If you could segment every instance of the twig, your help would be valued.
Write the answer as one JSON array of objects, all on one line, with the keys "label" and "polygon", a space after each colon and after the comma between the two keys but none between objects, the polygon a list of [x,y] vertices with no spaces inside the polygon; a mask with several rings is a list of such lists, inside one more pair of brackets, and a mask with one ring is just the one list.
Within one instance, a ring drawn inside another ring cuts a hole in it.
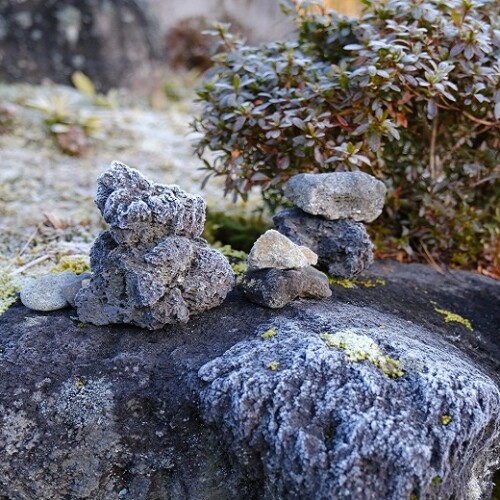
[{"label": "twig", "polygon": [[437,178],[436,165],[436,157],[435,159],[437,131],[438,125],[437,116],[433,118],[431,137],[430,150],[430,154],[429,165],[431,177],[435,182]]},{"label": "twig", "polygon": [[11,277],[12,276],[19,274],[30,268],[39,264],[47,260],[52,256],[48,254],[46,254],[39,257],[19,268],[9,273]]},{"label": "twig", "polygon": [[428,250],[424,242],[420,242],[422,248],[424,251],[424,256],[428,262],[438,273],[443,275],[445,274],[443,270],[441,268],[436,262]]}]

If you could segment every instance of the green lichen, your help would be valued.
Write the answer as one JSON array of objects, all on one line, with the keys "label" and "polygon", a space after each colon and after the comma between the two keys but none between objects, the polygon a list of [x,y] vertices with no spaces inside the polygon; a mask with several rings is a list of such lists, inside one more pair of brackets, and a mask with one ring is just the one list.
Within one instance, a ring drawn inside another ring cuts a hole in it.
[{"label": "green lichen", "polygon": [[266,367],[272,371],[276,371],[279,369],[280,363],[279,361],[276,360],[272,361]]},{"label": "green lichen", "polygon": [[323,333],[320,335],[328,347],[336,348],[344,350],[348,360],[354,362],[368,361],[378,368],[387,376],[391,378],[399,378],[403,376],[404,372],[399,361],[383,354],[379,346],[367,335],[357,333],[355,330],[349,329],[338,331],[334,333]]},{"label": "green lichen", "polygon": [[[456,322],[461,324],[471,331],[474,331],[471,322],[467,319],[463,317],[458,314],[452,312],[438,307],[434,307],[435,311],[444,316],[444,321],[447,323],[452,322]],[[434,304],[436,302],[431,302]]]},{"label": "green lichen", "polygon": [[265,340],[276,336],[278,333],[275,327],[270,329],[260,335],[261,338]]},{"label": "green lichen", "polygon": [[90,262],[88,256],[80,255],[66,255],[61,257],[57,265],[53,268],[53,272],[59,272],[70,271],[78,275],[86,272],[90,271]]},{"label": "green lichen", "polygon": [[442,415],[440,418],[442,425],[447,426],[452,421],[452,417],[449,415]]},{"label": "green lichen", "polygon": [[331,284],[341,286],[348,289],[357,287],[354,281],[355,280],[353,280],[338,278],[332,276],[328,276],[329,282]]},{"label": "green lichen", "polygon": [[77,389],[81,389],[86,386],[86,381],[82,379],[79,379],[75,381],[75,385]]},{"label": "green lichen", "polygon": [[374,280],[370,279],[343,279],[328,275],[329,283],[335,285],[341,286],[348,289],[355,288],[362,286],[366,288],[373,288],[378,286],[382,286],[386,285],[386,281],[382,279],[378,278]]},{"label": "green lichen", "polygon": [[78,328],[82,328],[86,327],[86,324],[83,322],[78,322],[77,324],[76,322],[76,327]]},{"label": "green lichen", "polygon": [[431,483],[434,485],[438,485],[442,483],[442,479],[438,474],[431,479]]},{"label": "green lichen", "polygon": [[0,271],[0,316],[9,309],[8,308],[16,302],[19,289],[18,285],[14,282],[7,271],[3,270],[4,271]]}]

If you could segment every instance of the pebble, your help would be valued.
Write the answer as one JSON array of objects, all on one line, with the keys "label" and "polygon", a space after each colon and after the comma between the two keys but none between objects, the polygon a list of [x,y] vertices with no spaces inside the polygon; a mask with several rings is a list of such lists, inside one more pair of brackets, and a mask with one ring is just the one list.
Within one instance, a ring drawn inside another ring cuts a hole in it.
[{"label": "pebble", "polygon": [[21,301],[27,307],[32,310],[45,312],[58,310],[70,306],[63,293],[63,288],[78,277],[75,273],[68,271],[64,271],[66,272],[49,274],[35,279],[26,285],[25,285],[20,294]]},{"label": "pebble", "polygon": [[287,270],[279,269],[270,269],[250,270],[245,273],[241,285],[243,292],[248,300],[262,306],[274,309],[282,308],[297,298],[321,299],[330,297],[332,293],[329,285],[329,281],[326,275],[310,266],[302,269],[291,269]]},{"label": "pebble", "polygon": [[275,269],[297,269],[304,268],[317,263],[317,255],[311,250],[302,246],[297,245],[288,238],[277,231],[272,229],[267,231],[257,239],[252,248],[248,257],[248,261],[249,269],[253,270],[274,268]]}]

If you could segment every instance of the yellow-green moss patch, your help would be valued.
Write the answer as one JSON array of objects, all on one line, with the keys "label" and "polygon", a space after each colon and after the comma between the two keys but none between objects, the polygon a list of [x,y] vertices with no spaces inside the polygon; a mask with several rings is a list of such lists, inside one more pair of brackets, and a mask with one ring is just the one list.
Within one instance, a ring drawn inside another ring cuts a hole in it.
[{"label": "yellow-green moss patch", "polygon": [[331,284],[337,285],[346,288],[355,288],[356,286],[355,282],[353,280],[338,278],[332,276],[328,276],[329,282]]},{"label": "yellow-green moss patch", "polygon": [[440,418],[441,424],[447,426],[452,421],[452,417],[449,415],[442,415]]},{"label": "yellow-green moss patch", "polygon": [[324,340],[327,346],[344,350],[348,360],[354,362],[368,361],[378,368],[387,376],[391,378],[398,378],[403,376],[404,372],[399,361],[384,354],[378,345],[367,335],[357,333],[354,329],[346,329],[332,333],[323,333],[319,335]]},{"label": "yellow-green moss patch", "polygon": [[260,335],[261,338],[265,340],[276,336],[278,333],[275,327],[270,329]]},{"label": "yellow-green moss patch", "polygon": [[0,315],[2,315],[10,306],[14,304],[17,299],[17,295],[19,290],[17,284],[13,281],[8,272],[4,270],[5,271],[0,271]]},{"label": "yellow-green moss patch", "polygon": [[272,361],[266,367],[272,371],[276,371],[279,369],[280,363],[279,361],[276,360]]},{"label": "yellow-green moss patch", "polygon": [[61,257],[57,265],[53,268],[53,272],[59,272],[70,271],[76,274],[81,274],[90,271],[90,261],[88,256],[82,255],[66,255]]},{"label": "yellow-green moss patch", "polygon": [[467,319],[453,312],[437,307],[433,309],[440,314],[444,316],[444,321],[447,323],[452,322],[456,322],[461,324],[471,331],[474,331],[471,322]]}]

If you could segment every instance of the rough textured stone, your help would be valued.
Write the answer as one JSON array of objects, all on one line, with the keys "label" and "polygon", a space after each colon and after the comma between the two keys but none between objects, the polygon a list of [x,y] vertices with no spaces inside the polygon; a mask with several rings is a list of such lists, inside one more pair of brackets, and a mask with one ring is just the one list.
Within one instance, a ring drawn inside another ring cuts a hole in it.
[{"label": "rough textured stone", "polygon": [[[298,320],[280,318],[258,326],[254,339],[237,344],[223,355],[200,369],[199,376],[207,384],[202,393],[202,414],[206,422],[217,427],[236,458],[243,461],[255,477],[265,477],[265,490],[269,498],[366,499],[399,500],[413,496],[429,499],[451,498],[473,500],[483,498],[489,482],[489,467],[497,460],[500,437],[498,415],[500,408],[500,391],[492,380],[459,352],[451,350],[429,332],[418,327],[397,321],[374,310],[365,310],[360,318],[352,306],[326,307],[316,303]],[[367,359],[362,351],[365,346],[379,356],[380,346],[405,370],[400,377],[393,379]],[[329,347],[323,335],[324,331],[361,338],[357,350]],[[271,330],[273,335],[261,335]]]},{"label": "rough textured stone", "polygon": [[88,285],[90,281],[91,273],[86,272],[79,275],[75,276],[75,279],[61,287],[61,293],[62,295],[72,307],[75,307],[75,298],[77,294],[81,288]]},{"label": "rough textured stone", "polygon": [[[435,371],[412,372],[401,379],[389,380],[366,361],[352,364],[341,351],[322,352],[337,365],[342,364],[340,375],[367,382],[360,389],[368,398],[365,406],[352,406],[352,435],[326,458],[329,466],[333,452],[349,458],[351,445],[359,441],[368,450],[401,421],[400,412],[407,412],[405,387],[431,388],[433,377],[450,368],[452,374],[466,366],[467,373],[450,387],[445,385],[434,400],[423,399],[423,393],[414,392],[412,407],[428,423],[437,404],[460,396],[464,408],[470,404],[469,397],[460,390],[473,376],[486,397],[469,416],[455,415],[447,427],[436,421],[434,429],[416,423],[401,441],[388,437],[380,449],[392,452],[375,463],[364,460],[352,467],[355,479],[365,467],[368,479],[361,495],[353,494],[348,499],[393,500],[377,494],[385,481],[394,484],[385,466],[415,450],[415,440],[422,435],[423,450],[436,431],[438,438],[428,477],[442,466],[452,468],[458,484],[448,494],[438,485],[425,500],[448,499],[455,490],[455,500],[472,500],[466,488],[459,490],[472,474],[469,465],[477,458],[478,491],[489,500],[492,483],[488,481],[489,449],[473,455],[481,443],[495,438],[499,415],[489,428],[487,412],[496,390],[490,388],[500,372],[500,347],[498,343],[500,283],[479,274],[455,271],[439,274],[431,266],[376,262],[364,279],[384,279],[386,286],[346,289],[333,285],[334,296],[319,303],[298,301],[279,311],[255,306],[234,290],[220,307],[196,316],[187,324],[168,325],[161,331],[147,331],[128,325],[80,328],[69,309],[44,314],[27,309],[19,302],[0,317],[0,497],[15,500],[62,500],[84,498],[95,500],[167,500],[298,499],[291,491],[279,496],[265,489],[273,480],[265,478],[275,455],[277,465],[294,439],[314,433],[315,410],[331,403],[318,399],[301,408],[294,401],[302,401],[330,369],[322,365],[312,374],[313,360],[305,358],[301,364],[293,352],[282,353],[295,363],[298,384],[291,389],[289,406],[302,411],[296,421],[297,431],[275,449],[263,447],[265,440],[257,442],[248,454],[247,427],[232,441],[236,415],[247,403],[239,399],[228,414],[227,426],[221,425],[216,407],[212,427],[200,418],[200,393],[204,396],[203,416],[207,419],[206,399],[220,379],[205,383],[196,375],[201,367],[212,361],[221,369],[220,357],[233,346],[255,341],[257,350],[266,345],[272,353],[282,345],[286,324],[294,326],[290,333],[301,352],[324,349],[313,335],[338,328],[377,328],[384,323],[387,343],[374,336],[383,352],[395,357],[409,355],[403,345],[417,346],[436,357],[435,345],[454,362]],[[448,460],[440,451],[442,432],[446,431],[451,444],[463,436],[467,420],[478,423],[482,414],[485,433],[477,442],[462,442]],[[380,408],[393,409],[388,420],[375,421],[384,433],[377,437],[369,428],[367,436],[355,433],[364,418],[367,424]],[[430,301],[470,318],[474,332],[457,323],[446,323]],[[291,420],[278,421],[289,407],[283,407],[283,413],[256,415],[254,435],[259,437],[265,418],[277,423],[277,431]],[[340,398],[345,393],[339,387],[339,408],[325,417],[325,423],[335,416],[348,417],[349,402]],[[295,373],[285,365],[275,371],[261,366],[256,373],[261,381],[263,370],[281,379],[287,372],[291,384]],[[418,480],[412,463],[399,477],[401,485]],[[344,380],[333,373],[322,390],[330,396],[332,387]],[[302,471],[283,469],[282,483],[296,472],[306,477],[308,463]],[[228,378],[228,398],[234,395],[233,381],[241,376],[237,366],[233,378]],[[275,324],[278,335],[263,340],[259,335]],[[251,375],[241,385],[259,391]],[[273,395],[260,403],[262,408],[272,406]],[[303,498],[323,498],[312,489]],[[458,465],[457,458],[470,453],[470,458]],[[330,475],[321,490],[336,482]],[[296,463],[297,451],[291,451],[290,462]],[[277,398],[281,402],[285,396],[278,386]],[[372,481],[378,473],[379,481],[374,492]],[[230,358],[245,364],[232,350]],[[307,383],[301,377],[307,371],[312,375]],[[355,394],[353,403],[359,404],[363,395]],[[304,327],[302,340],[294,328]],[[276,361],[263,354],[262,363]],[[487,379],[478,367],[488,371],[492,379]],[[377,391],[377,383],[381,388],[376,400],[371,391]],[[326,436],[335,443],[334,432]],[[253,398],[248,410],[256,409]],[[319,326],[317,317],[325,317]]]},{"label": "rough textured stone", "polygon": [[89,285],[79,291],[75,299],[78,315],[82,322],[103,325],[111,323],[129,323],[152,329],[160,328],[168,323],[185,322],[192,315],[220,305],[234,284],[234,274],[226,258],[219,252],[210,248],[205,240],[198,237],[203,230],[205,214],[205,203],[201,197],[186,193],[176,186],[164,186],[150,182],[137,171],[115,161],[109,170],[99,177],[96,203],[110,228],[99,236],[93,246],[90,255],[92,274]]},{"label": "rough textured stone", "polygon": [[284,194],[292,203],[306,212],[315,215],[320,215],[330,220],[348,218],[358,221],[370,222],[377,218],[382,212],[386,190],[385,184],[368,174],[360,172],[335,172],[320,174],[300,174],[293,177],[287,182],[284,188]]},{"label": "rough textured stone", "polygon": [[99,90],[105,91],[112,87],[120,87],[144,83],[151,74],[152,64],[159,56],[161,38],[146,4],[138,0],[66,0],[62,2],[48,2],[40,0],[24,0],[20,2],[0,2],[0,78],[10,81],[25,81],[39,84],[45,77],[60,83],[70,84],[70,77],[74,71],[82,71],[91,78]]},{"label": "rough textured stone", "polygon": [[23,304],[29,308],[38,311],[53,311],[67,307],[69,303],[66,298],[63,291],[66,286],[74,281],[77,275],[69,271],[61,273],[55,273],[43,276],[35,279],[24,287],[21,292],[20,297]]},{"label": "rough textured stone", "polygon": [[317,263],[317,256],[309,249],[298,246],[285,236],[277,231],[271,229],[267,231],[256,240],[248,256],[248,262],[249,268],[254,270],[274,268],[277,269],[297,269],[304,268]]},{"label": "rough textured stone", "polygon": [[333,276],[344,278],[350,278],[357,275],[373,263],[373,245],[363,224],[347,219],[343,219],[336,221],[329,221],[321,217],[309,215],[298,208],[281,210],[273,218],[276,229],[297,244],[306,246],[313,250],[318,256],[318,265]]},{"label": "rough textured stone", "polygon": [[298,298],[315,298],[320,299],[330,297],[331,293],[327,276],[310,266],[306,268],[285,270],[277,269],[272,269],[250,270],[246,272],[242,280],[241,285],[243,291],[248,300],[257,304],[274,309],[281,308]]}]

